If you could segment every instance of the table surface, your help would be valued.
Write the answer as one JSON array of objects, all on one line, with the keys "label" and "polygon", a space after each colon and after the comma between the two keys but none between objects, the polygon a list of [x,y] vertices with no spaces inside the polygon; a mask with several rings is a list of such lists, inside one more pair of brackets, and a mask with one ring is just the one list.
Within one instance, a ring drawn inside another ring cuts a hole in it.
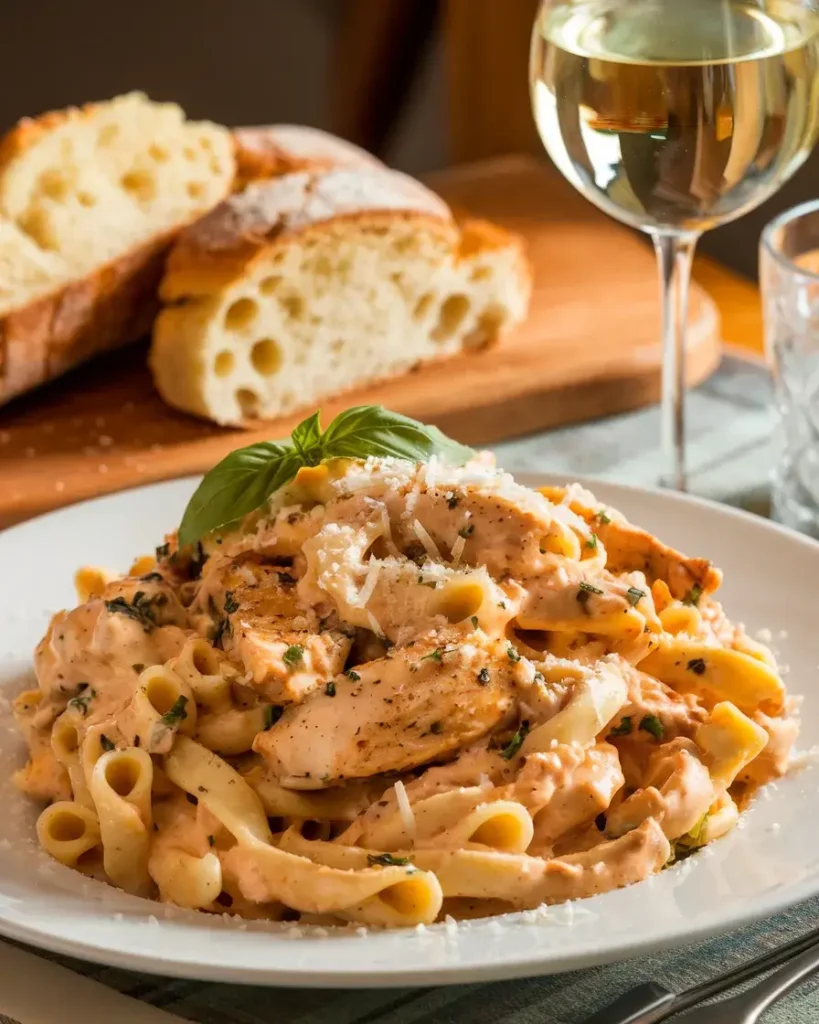
[{"label": "table surface", "polygon": [[[199,1024],[411,1024],[425,1020],[453,1024],[575,1024],[619,992],[650,978],[678,990],[712,977],[815,927],[819,909],[818,898],[755,926],[697,945],[634,961],[542,979],[445,988],[362,991],[277,990],[154,978],[63,959],[62,963],[105,984]],[[689,395],[689,448],[693,492],[765,514],[767,506],[767,477],[772,458],[773,416],[768,376],[759,360],[751,361],[728,354],[716,375]],[[570,475],[592,475],[640,484],[654,484],[660,467],[656,452],[659,423],[658,409],[650,409],[504,443],[496,447],[499,462],[512,471],[548,471]],[[804,985],[765,1016],[765,1024],[815,1024],[819,1017],[819,981]]]}]

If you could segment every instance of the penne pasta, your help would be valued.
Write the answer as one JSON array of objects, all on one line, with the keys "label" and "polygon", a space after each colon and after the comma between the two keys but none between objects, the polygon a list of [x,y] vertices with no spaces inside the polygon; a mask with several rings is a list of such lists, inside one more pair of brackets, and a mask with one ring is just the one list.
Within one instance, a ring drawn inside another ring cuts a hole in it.
[{"label": "penne pasta", "polygon": [[[321,924],[352,922],[390,928],[433,924],[449,913],[478,917],[588,897],[643,880],[733,829],[755,788],[785,772],[798,726],[772,653],[731,621],[715,597],[722,576],[708,561],[677,552],[577,486],[530,491],[481,457],[460,468],[435,455],[420,464],[395,457],[335,458],[304,467],[245,518],[197,539],[192,522],[210,515],[208,503],[123,578],[86,566],[75,575],[80,607],[55,614],[34,656],[38,686],[15,700],[15,718],[29,748],[29,761],[14,777],[23,792],[47,805],[36,823],[41,848],[68,867],[97,872],[125,891],[202,912]],[[315,418],[302,425],[292,455],[312,461]],[[417,429],[401,421],[408,450]],[[360,410],[346,426],[355,434]],[[333,444],[353,444],[343,432]]]},{"label": "penne pasta", "polygon": [[100,826],[96,814],[88,807],[73,801],[60,801],[51,805],[40,814],[37,823],[37,834],[41,847],[59,862],[70,867],[75,867],[82,856],[99,845],[101,840]]}]

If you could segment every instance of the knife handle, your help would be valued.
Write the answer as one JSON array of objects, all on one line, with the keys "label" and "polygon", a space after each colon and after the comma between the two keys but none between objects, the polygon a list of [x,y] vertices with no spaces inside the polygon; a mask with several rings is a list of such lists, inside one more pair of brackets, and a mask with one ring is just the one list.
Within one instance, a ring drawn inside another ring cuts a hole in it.
[{"label": "knife handle", "polygon": [[645,982],[633,988],[581,1023],[582,1024],[653,1024],[664,1019],[671,1013],[677,994],[654,982]]}]

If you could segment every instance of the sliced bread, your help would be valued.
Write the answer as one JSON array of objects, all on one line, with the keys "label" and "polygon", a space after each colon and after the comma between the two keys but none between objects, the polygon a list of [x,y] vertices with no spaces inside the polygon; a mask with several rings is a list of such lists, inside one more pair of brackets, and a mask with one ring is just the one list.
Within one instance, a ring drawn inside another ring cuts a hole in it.
[{"label": "sliced bread", "polygon": [[526,315],[532,280],[521,240],[502,229],[475,220],[459,225],[444,202],[415,180],[386,168],[359,166],[289,174],[281,178],[253,183],[181,234],[171,253],[160,293],[166,305],[155,323],[150,363],[158,391],[172,405],[223,424],[243,424],[259,418],[271,418],[312,406],[326,397],[407,371],[420,363],[490,344]]},{"label": "sliced bread", "polygon": [[235,172],[234,143],[228,130],[206,122],[186,122],[182,110],[174,104],[157,104],[136,93],[109,101],[23,120],[0,141],[0,403],[67,370],[97,352],[135,340],[148,330],[156,310],[156,292],[168,246],[178,230],[209,210],[229,193]]}]

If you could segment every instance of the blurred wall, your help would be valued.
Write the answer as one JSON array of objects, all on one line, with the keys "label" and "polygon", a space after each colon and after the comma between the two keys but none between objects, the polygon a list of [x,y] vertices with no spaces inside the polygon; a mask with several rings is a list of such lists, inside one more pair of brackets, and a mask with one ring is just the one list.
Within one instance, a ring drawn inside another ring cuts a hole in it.
[{"label": "blurred wall", "polygon": [[[329,66],[334,27],[344,0],[63,0],[0,0],[0,131],[7,129],[20,117],[139,89],[158,99],[175,99],[194,117],[209,118],[229,125],[292,122],[329,127]],[[445,84],[440,45],[432,50],[394,143],[392,159],[405,169],[416,173],[446,164],[446,124],[441,97]]]}]

